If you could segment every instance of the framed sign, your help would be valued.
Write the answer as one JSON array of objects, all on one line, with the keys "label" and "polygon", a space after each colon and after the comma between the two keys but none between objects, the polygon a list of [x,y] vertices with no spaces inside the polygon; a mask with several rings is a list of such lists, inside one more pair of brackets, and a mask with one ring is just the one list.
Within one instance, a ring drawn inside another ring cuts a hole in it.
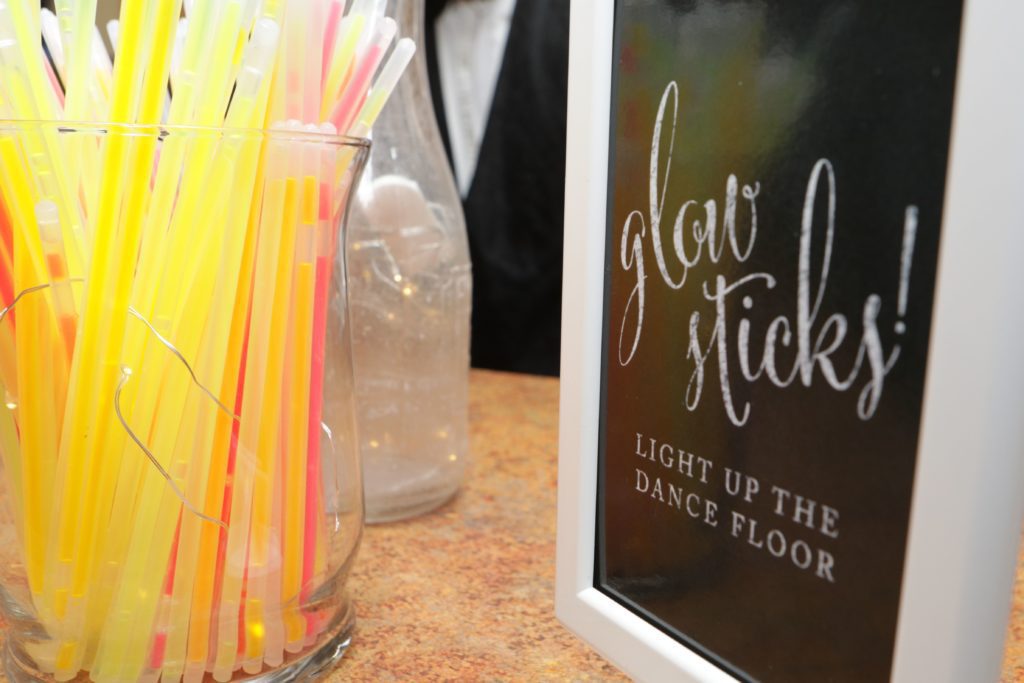
[{"label": "framed sign", "polygon": [[574,0],[572,20],[560,447],[557,612],[564,622],[636,679],[718,681],[995,681],[1003,645],[1021,519],[1024,478],[1024,307],[1019,299],[1024,281],[1024,51],[1016,33],[1024,21],[1024,5],[1014,0],[909,0],[893,3],[834,0]]}]

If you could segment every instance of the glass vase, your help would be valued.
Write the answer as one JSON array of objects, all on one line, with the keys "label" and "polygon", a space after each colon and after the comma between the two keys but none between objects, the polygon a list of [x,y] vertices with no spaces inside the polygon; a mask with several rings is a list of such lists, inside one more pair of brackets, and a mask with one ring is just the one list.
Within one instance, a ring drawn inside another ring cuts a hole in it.
[{"label": "glass vase", "polygon": [[[373,129],[374,146],[362,183],[354,198],[349,239],[350,279],[359,435],[364,467],[367,521],[392,521],[431,511],[452,497],[460,486],[466,466],[470,315],[472,282],[466,227],[460,201],[442,143],[431,100],[424,52],[420,50]],[[423,46],[423,0],[395,0],[391,13],[399,25],[399,32]]]},{"label": "glass vase", "polygon": [[0,539],[0,604],[6,624],[4,662],[8,678],[21,681],[283,680],[318,671],[341,656],[353,630],[353,610],[344,585],[362,534],[363,504],[355,434],[343,230],[350,191],[365,162],[369,143],[288,128],[272,131],[0,122],[0,377],[5,404],[0,409]]}]

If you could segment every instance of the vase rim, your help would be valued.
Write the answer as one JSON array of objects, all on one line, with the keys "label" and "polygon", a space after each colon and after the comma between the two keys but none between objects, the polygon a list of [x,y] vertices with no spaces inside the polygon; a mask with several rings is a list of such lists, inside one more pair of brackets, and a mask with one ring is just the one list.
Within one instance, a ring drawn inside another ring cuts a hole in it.
[{"label": "vase rim", "polygon": [[28,128],[51,129],[61,133],[86,133],[104,135],[116,132],[142,137],[155,135],[161,137],[176,134],[258,137],[298,142],[305,142],[369,148],[371,144],[370,139],[341,135],[334,133],[310,130],[298,122],[289,122],[269,128],[253,128],[218,126],[124,123],[97,121],[81,121],[13,119],[0,118],[0,133],[17,132]]}]

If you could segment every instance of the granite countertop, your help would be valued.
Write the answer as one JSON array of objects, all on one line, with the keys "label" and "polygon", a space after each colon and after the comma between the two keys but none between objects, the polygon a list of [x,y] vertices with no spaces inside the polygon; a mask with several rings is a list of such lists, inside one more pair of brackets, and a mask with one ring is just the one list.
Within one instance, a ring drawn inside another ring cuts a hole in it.
[{"label": "granite countertop", "polygon": [[455,499],[432,514],[411,521],[367,527],[349,588],[356,601],[357,625],[352,646],[328,680],[374,682],[444,680],[615,681],[629,680],[556,621],[553,604],[557,468],[558,382],[552,379],[474,371],[470,382],[471,462],[465,486]]},{"label": "granite countertop", "polygon": [[[617,681],[629,680],[556,621],[553,602],[556,511],[558,381],[553,379],[475,371],[471,380],[471,466],[461,494],[437,512],[411,521],[367,528],[350,587],[356,601],[358,621],[353,643],[342,662],[328,675],[328,681],[426,681],[430,680]],[[1001,683],[1024,683],[1024,560],[1022,556]]]}]

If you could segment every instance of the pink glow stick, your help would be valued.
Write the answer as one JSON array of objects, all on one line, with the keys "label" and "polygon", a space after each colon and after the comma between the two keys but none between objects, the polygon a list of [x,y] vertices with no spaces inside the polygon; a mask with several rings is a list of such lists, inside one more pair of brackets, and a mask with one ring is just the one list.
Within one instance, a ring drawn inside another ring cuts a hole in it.
[{"label": "pink glow stick", "polygon": [[63,110],[65,103],[65,96],[64,92],[48,58],[43,60],[46,70],[46,71],[57,101],[60,105],[60,109]]},{"label": "pink glow stick", "polygon": [[321,92],[325,89],[329,70],[331,65],[335,50],[335,46],[343,9],[341,0],[332,0],[328,12],[323,43],[321,77]]},{"label": "pink glow stick", "polygon": [[[209,652],[214,653],[218,650],[216,641],[219,631],[219,624],[216,620],[216,615],[220,614],[221,604],[221,595],[225,570],[228,537],[227,530],[221,528],[219,537],[211,614],[210,643]],[[240,433],[240,421],[233,420],[227,466],[227,474],[221,513],[221,519],[230,526],[234,475],[236,467]],[[248,335],[243,342],[240,358],[239,378],[234,407],[235,415],[240,414],[242,408],[245,382],[245,373],[249,342]],[[239,615],[239,653],[244,652],[245,635],[243,617]],[[246,316],[245,330],[249,330],[251,315],[251,304]]]},{"label": "pink glow stick", "polygon": [[[318,237],[316,265],[316,283],[314,297],[313,342],[310,393],[310,409],[308,419],[308,437],[303,558],[302,588],[300,603],[305,603],[311,590],[315,564],[319,510],[320,460],[320,438],[322,415],[323,378],[325,354],[328,296],[330,277],[331,246],[325,236],[330,219],[331,189],[329,184],[323,183],[320,190],[320,216],[321,228]],[[315,619],[307,619],[307,634],[313,635],[316,627]]]},{"label": "pink glow stick", "polygon": [[330,121],[341,135],[348,132],[358,114],[372,80],[397,32],[397,25],[392,18],[384,18],[378,26],[375,38],[359,61],[353,74],[331,116]]}]

